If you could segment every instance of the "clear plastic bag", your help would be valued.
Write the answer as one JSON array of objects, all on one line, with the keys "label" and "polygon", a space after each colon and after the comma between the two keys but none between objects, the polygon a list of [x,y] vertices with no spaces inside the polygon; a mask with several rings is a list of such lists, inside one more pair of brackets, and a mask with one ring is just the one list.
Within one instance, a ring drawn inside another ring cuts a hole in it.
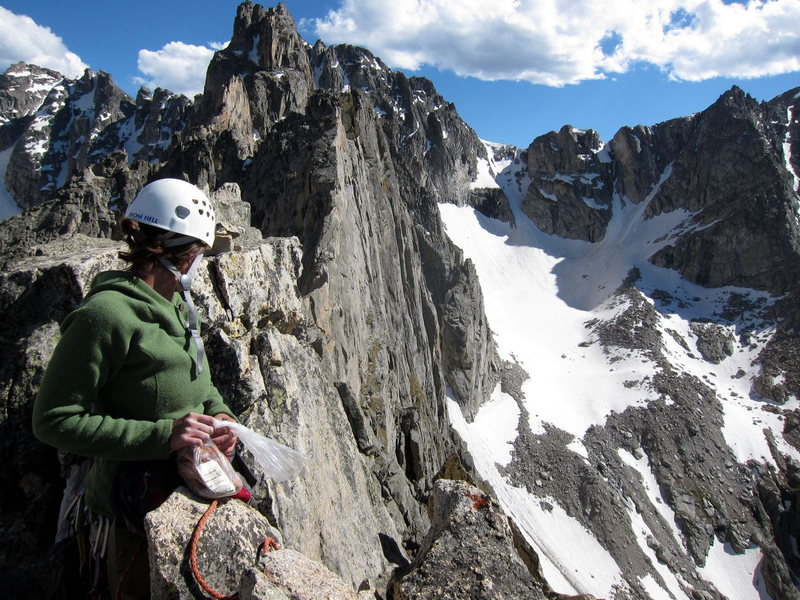
[{"label": "clear plastic bag", "polygon": [[178,471],[189,488],[196,494],[204,498],[213,499],[228,497],[232,496],[239,492],[243,486],[243,482],[231,465],[229,461],[210,439],[200,446],[188,446],[178,451],[177,460]]},{"label": "clear plastic bag", "polygon": [[272,440],[253,431],[242,424],[214,419],[214,428],[220,428],[227,427],[235,433],[243,444],[252,455],[265,476],[279,482],[287,481],[295,477],[302,469],[306,460],[303,454],[293,449]]}]

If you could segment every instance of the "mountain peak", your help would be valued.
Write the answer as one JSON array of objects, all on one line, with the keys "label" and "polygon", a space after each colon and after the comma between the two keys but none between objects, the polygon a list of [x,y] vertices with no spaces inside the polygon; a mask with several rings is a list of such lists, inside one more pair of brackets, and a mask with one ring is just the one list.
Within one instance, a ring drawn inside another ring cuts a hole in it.
[{"label": "mountain peak", "polygon": [[3,74],[7,76],[26,76],[30,74],[38,75],[42,74],[46,74],[52,77],[64,77],[58,72],[30,63],[21,61],[9,66]]},{"label": "mountain peak", "polygon": [[[396,593],[456,582],[490,594],[528,579],[520,566],[482,562],[488,553],[455,544],[492,535],[490,554],[515,546],[559,593],[591,592],[604,598],[752,598],[759,577],[774,598],[794,598],[796,489],[800,486],[800,347],[790,324],[798,322],[800,148],[797,92],[761,106],[735,86],[706,111],[649,127],[622,128],[606,147],[595,131],[568,126],[536,138],[525,151],[482,142],[428,80],[393,71],[368,51],[351,45],[304,44],[285,5],[269,8],[247,1],[239,6],[230,45],[214,55],[202,95],[196,103],[162,89],[142,90],[132,105],[102,71],[75,79],[20,63],[0,77],[0,113],[15,111],[0,128],[0,212],[6,197],[16,212],[0,226],[0,305],[9,317],[0,320],[0,386],[14,410],[0,419],[8,438],[0,453],[10,481],[38,481],[11,494],[0,518],[0,529],[23,532],[13,568],[47,586],[44,541],[61,492],[54,455],[34,442],[25,418],[61,320],[79,302],[93,275],[114,262],[117,248],[92,238],[111,237],[117,218],[146,181],[168,176],[184,178],[208,188],[220,221],[243,233],[241,248],[208,259],[197,290],[217,386],[248,425],[276,433],[306,451],[315,466],[290,486],[254,486],[260,505],[296,548],[320,557],[348,583],[385,582],[396,566],[412,562],[439,578],[405,576]],[[463,475],[487,488],[434,490],[436,474]],[[512,509],[518,529],[508,532],[494,502]],[[462,522],[502,525],[465,538]],[[467,563],[453,564],[453,552],[430,552],[450,541]],[[438,537],[422,538],[432,519]],[[440,495],[429,514],[422,502]],[[345,531],[348,543],[325,532]]]},{"label": "mountain peak", "polygon": [[266,70],[294,69],[303,70],[308,66],[306,44],[298,33],[294,19],[282,2],[275,7],[266,8],[259,4],[254,4],[249,0],[239,5],[234,25],[232,38],[226,51],[256,64]]},{"label": "mountain peak", "polygon": [[758,102],[751,96],[738,86],[733,85],[730,89],[723,93],[711,107],[725,107],[729,109],[733,107],[746,110],[753,110],[758,106]]},{"label": "mountain peak", "polygon": [[[0,127],[12,120],[28,117],[34,113],[56,83],[64,79],[63,75],[55,71],[24,62],[19,62],[10,66],[4,73],[0,74]],[[0,144],[4,149],[8,142],[0,138]]]}]

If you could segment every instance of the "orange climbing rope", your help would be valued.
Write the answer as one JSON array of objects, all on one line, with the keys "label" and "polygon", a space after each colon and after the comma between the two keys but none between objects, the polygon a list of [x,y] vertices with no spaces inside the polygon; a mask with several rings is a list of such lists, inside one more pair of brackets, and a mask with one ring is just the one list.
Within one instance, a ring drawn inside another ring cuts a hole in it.
[{"label": "orange climbing rope", "polygon": [[275,538],[270,537],[266,537],[263,542],[261,549],[262,553],[267,553],[274,549],[275,550],[280,550],[280,546],[278,542]]},{"label": "orange climbing rope", "polygon": [[205,592],[217,600],[232,600],[237,597],[236,593],[230,596],[220,593],[215,590],[205,581],[200,572],[197,562],[197,548],[200,536],[207,520],[218,506],[218,501],[214,499],[198,522],[193,533],[190,546],[190,562],[193,575],[195,579]]},{"label": "orange climbing rope", "polygon": [[[197,548],[202,531],[207,521],[216,509],[219,503],[214,499],[198,522],[193,533],[190,545],[190,564],[194,578],[206,593],[217,600],[233,600],[238,598],[238,592],[228,596],[220,593],[215,590],[205,581],[200,572],[197,562]],[[273,549],[278,551],[280,548],[278,541],[271,537],[266,537],[259,551],[266,553]]]}]

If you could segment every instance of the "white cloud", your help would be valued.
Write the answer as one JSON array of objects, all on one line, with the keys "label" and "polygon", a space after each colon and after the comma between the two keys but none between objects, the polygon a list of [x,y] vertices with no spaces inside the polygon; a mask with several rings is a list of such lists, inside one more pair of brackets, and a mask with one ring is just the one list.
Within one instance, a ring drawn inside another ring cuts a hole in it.
[{"label": "white cloud", "polygon": [[415,69],[425,64],[488,80],[513,79],[557,86],[624,72],[639,61],[656,65],[675,79],[700,80],[718,76],[752,77],[800,70],[800,2],[796,0],[746,0],[727,4],[720,0],[463,0],[455,3],[451,0],[343,0],[340,8],[303,25],[312,25],[317,35],[328,43],[350,43],[365,46],[394,67]]},{"label": "white cloud", "polygon": [[49,28],[39,25],[28,16],[15,14],[0,5],[0,70],[4,70],[12,64],[23,61],[54,70],[69,77],[79,77],[87,67],[77,55],[67,49],[61,38],[53,33]]},{"label": "white cloud", "polygon": [[191,97],[202,91],[208,65],[215,51],[222,48],[225,44],[211,42],[208,46],[198,46],[176,41],[166,44],[161,50],[153,51],[143,49],[138,52],[138,70],[146,76],[134,78],[134,83],[152,88],[159,87]]}]

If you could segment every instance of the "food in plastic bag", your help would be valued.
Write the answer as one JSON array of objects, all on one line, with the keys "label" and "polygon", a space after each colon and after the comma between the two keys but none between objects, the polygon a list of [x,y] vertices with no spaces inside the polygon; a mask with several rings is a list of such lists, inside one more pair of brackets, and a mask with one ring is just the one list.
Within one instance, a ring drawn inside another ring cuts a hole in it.
[{"label": "food in plastic bag", "polygon": [[210,499],[222,498],[232,496],[238,492],[243,486],[242,480],[232,467],[229,461],[210,439],[201,446],[189,446],[182,449],[178,452],[177,461],[178,470],[189,488],[196,494],[202,497]]},{"label": "food in plastic bag", "polygon": [[245,426],[238,423],[214,419],[214,428],[221,428],[226,427],[234,432],[242,443],[253,456],[256,462],[265,476],[279,482],[287,481],[295,477],[303,468],[306,458],[302,453],[272,440],[253,431]]}]

